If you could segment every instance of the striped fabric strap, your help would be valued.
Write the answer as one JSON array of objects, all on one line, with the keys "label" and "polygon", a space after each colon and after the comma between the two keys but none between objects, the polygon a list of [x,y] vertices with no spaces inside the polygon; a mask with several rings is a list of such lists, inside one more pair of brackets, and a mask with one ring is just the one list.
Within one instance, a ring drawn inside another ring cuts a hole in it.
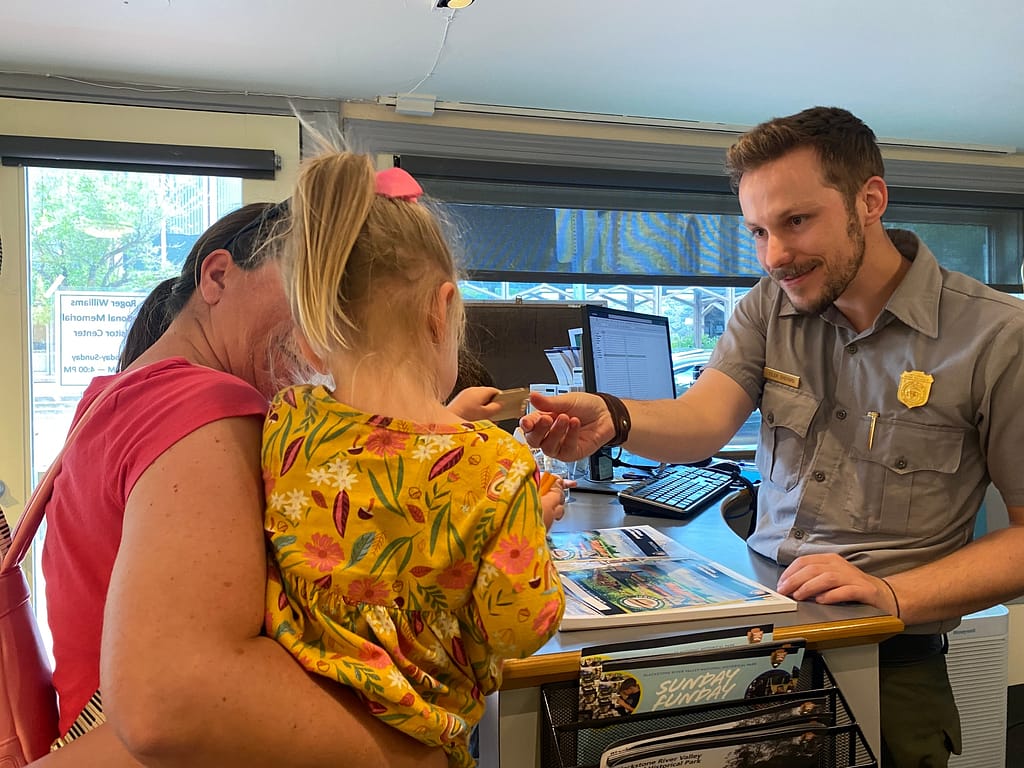
[{"label": "striped fabric strap", "polygon": [[106,722],[103,711],[100,691],[97,690],[87,703],[66,734],[54,741],[50,748],[51,752],[57,750]]}]

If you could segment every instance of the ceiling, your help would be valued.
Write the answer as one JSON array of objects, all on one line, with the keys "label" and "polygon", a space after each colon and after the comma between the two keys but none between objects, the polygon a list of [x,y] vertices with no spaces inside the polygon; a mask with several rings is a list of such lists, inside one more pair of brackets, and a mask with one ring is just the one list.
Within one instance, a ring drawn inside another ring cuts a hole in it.
[{"label": "ceiling", "polygon": [[456,11],[435,9],[431,0],[5,0],[0,8],[0,76],[29,74],[105,83],[132,83],[143,92],[155,84],[189,90],[360,100],[413,92],[446,101],[747,126],[815,104],[844,105],[868,122],[880,138],[1024,148],[1024,4],[1016,0],[663,0],[477,0],[471,7]]}]

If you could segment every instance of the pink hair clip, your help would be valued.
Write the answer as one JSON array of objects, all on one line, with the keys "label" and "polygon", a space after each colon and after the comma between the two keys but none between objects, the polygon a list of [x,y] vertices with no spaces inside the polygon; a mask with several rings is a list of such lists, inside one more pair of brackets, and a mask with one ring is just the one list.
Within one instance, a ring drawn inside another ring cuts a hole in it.
[{"label": "pink hair clip", "polygon": [[376,173],[376,194],[389,198],[402,200],[415,203],[423,193],[421,186],[410,174],[401,168],[393,167]]}]

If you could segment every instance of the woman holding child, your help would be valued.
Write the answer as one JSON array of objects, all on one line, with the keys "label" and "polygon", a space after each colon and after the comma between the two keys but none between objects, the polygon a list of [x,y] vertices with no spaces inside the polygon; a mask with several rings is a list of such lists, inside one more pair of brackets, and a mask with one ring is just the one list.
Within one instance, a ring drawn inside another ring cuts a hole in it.
[{"label": "woman holding child", "polygon": [[[305,672],[284,647],[263,633],[267,584],[266,546],[261,521],[264,504],[259,442],[269,398],[283,386],[308,379],[308,369],[293,343],[293,326],[275,249],[265,245],[286,217],[285,207],[258,203],[225,216],[198,239],[179,275],[156,288],[136,320],[122,356],[123,374],[98,379],[85,391],[79,413],[116,380],[68,451],[46,512],[47,528],[43,561],[56,664],[54,681],[60,696],[62,733],[66,733],[99,688],[105,715],[90,715],[89,731],[37,762],[38,766],[275,766],[334,765],[443,766],[445,754],[397,733],[373,716],[352,691]],[[467,394],[462,408],[480,414],[490,391]]]}]

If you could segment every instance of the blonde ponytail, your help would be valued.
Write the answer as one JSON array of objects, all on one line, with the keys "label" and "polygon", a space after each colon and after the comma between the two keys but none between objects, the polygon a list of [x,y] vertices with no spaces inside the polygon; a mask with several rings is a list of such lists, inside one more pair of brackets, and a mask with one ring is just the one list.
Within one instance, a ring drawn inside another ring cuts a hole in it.
[{"label": "blonde ponytail", "polygon": [[369,214],[375,198],[374,170],[369,158],[361,155],[335,152],[322,155],[308,161],[300,171],[292,206],[293,230],[291,297],[293,314],[315,353],[325,357],[332,348],[350,349],[352,345],[348,335],[357,326],[347,312],[341,292],[352,251]]}]

